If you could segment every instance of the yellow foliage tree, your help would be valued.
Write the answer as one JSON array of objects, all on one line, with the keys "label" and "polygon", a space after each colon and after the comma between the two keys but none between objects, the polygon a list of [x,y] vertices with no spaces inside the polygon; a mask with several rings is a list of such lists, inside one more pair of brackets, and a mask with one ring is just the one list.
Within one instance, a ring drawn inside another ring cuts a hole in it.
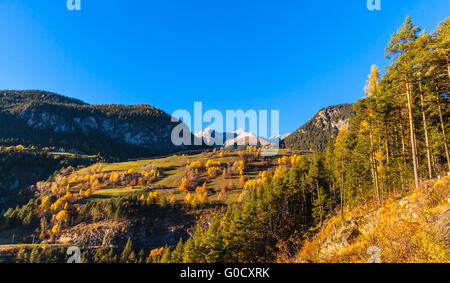
[{"label": "yellow foliage tree", "polygon": [[245,177],[242,175],[241,175],[239,183],[241,188],[242,187],[245,185]]},{"label": "yellow foliage tree", "polygon": [[68,221],[68,217],[69,217],[67,210],[63,210],[59,212],[56,216],[56,220],[66,222]]},{"label": "yellow foliage tree", "polygon": [[97,180],[99,179],[95,179],[94,183],[91,185],[91,189],[93,190],[97,189],[100,185],[99,181]]},{"label": "yellow foliage tree", "polygon": [[70,202],[73,200],[73,194],[71,192],[67,192],[64,196],[63,198],[65,200],[63,201]]},{"label": "yellow foliage tree", "polygon": [[147,205],[156,204],[159,202],[159,197],[157,192],[150,192],[146,200]]},{"label": "yellow foliage tree", "polygon": [[151,257],[156,257],[162,255],[163,251],[164,251],[164,247],[160,247],[162,248],[156,249],[151,250],[149,257],[150,256]]},{"label": "yellow foliage tree", "polygon": [[117,172],[113,172],[110,174],[109,181],[112,183],[116,183],[119,179],[119,174]]},{"label": "yellow foliage tree", "polygon": [[59,199],[54,203],[50,206],[51,211],[53,212],[57,212],[61,210],[65,205],[66,201],[62,198]]},{"label": "yellow foliage tree", "polygon": [[188,178],[184,177],[183,176],[182,181],[178,189],[182,192],[187,191],[188,187],[187,186],[187,179]]},{"label": "yellow foliage tree", "polygon": [[192,200],[192,196],[189,191],[186,195],[185,199],[185,203],[188,204],[190,204]]},{"label": "yellow foliage tree", "polygon": [[203,185],[196,188],[196,198],[200,203],[204,203],[207,202],[207,192],[206,183],[203,184]]},{"label": "yellow foliage tree", "polygon": [[64,176],[61,181],[61,186],[66,186],[68,184],[68,180],[67,176]]},{"label": "yellow foliage tree", "polygon": [[217,200],[220,201],[226,201],[227,197],[226,191],[225,188],[222,188],[218,195]]},{"label": "yellow foliage tree", "polygon": [[57,234],[59,230],[59,226],[60,225],[56,224],[52,227],[52,232],[53,234]]},{"label": "yellow foliage tree", "polygon": [[247,194],[247,190],[244,190],[239,196],[238,198],[238,202],[241,203],[245,198]]},{"label": "yellow foliage tree", "polygon": [[232,190],[234,187],[233,181],[230,181],[227,187],[229,189],[227,190]]}]

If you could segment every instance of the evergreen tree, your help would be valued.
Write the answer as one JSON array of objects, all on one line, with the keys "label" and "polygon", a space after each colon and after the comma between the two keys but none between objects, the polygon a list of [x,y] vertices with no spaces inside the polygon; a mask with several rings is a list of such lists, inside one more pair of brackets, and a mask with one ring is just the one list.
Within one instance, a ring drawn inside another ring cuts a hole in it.
[{"label": "evergreen tree", "polygon": [[122,263],[126,263],[130,258],[131,254],[133,251],[133,246],[131,238],[129,237],[125,246],[123,250],[121,255],[120,260]]}]

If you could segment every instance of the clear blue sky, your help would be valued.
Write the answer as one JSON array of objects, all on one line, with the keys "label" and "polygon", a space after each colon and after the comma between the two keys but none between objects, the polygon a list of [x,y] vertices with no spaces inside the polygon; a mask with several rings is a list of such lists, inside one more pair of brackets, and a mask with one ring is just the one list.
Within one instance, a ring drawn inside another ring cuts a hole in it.
[{"label": "clear blue sky", "polygon": [[89,103],[150,104],[171,113],[177,109],[192,110],[194,101],[202,101],[205,109],[280,109],[281,133],[294,131],[322,107],[347,102],[354,102],[363,95],[363,87],[371,65],[385,66],[384,49],[391,35],[403,22],[407,15],[427,30],[431,30],[450,13],[450,0],[382,0],[382,11],[368,11],[365,0],[322,1],[318,0],[190,0],[81,0],[83,10],[70,12],[66,8],[66,0],[0,0],[0,89],[37,89],[46,90],[81,99]]}]

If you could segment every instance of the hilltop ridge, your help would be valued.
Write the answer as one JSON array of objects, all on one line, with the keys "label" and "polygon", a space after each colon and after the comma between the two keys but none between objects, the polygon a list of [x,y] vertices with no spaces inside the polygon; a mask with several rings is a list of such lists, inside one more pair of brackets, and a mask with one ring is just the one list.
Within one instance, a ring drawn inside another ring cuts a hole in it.
[{"label": "hilltop ridge", "polygon": [[188,149],[184,146],[176,146],[171,143],[171,131],[177,124],[171,122],[171,116],[165,112],[149,105],[90,105],[79,100],[43,91],[0,91],[0,121],[5,127],[0,128],[0,145],[30,144],[42,146],[54,146],[83,152],[89,154],[95,154],[99,153],[103,156],[122,158],[138,157],[172,153],[178,151]]}]

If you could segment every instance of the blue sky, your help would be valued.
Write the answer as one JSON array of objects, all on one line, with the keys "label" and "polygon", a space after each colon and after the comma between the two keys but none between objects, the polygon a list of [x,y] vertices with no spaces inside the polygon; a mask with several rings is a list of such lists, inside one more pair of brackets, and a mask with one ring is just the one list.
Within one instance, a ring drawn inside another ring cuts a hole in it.
[{"label": "blue sky", "polygon": [[195,101],[202,101],[204,109],[280,110],[280,132],[284,133],[293,131],[304,123],[321,108],[339,103],[354,102],[363,95],[363,87],[371,65],[385,66],[390,63],[384,58],[384,49],[390,37],[409,15],[420,25],[430,31],[450,13],[450,0],[381,0],[382,11],[368,11],[365,0],[318,1],[290,0],[112,0],[81,0],[82,11],[67,11],[66,0],[0,0],[0,89],[40,89],[78,98],[90,103],[150,104],[171,113],[178,109],[192,110]]}]

